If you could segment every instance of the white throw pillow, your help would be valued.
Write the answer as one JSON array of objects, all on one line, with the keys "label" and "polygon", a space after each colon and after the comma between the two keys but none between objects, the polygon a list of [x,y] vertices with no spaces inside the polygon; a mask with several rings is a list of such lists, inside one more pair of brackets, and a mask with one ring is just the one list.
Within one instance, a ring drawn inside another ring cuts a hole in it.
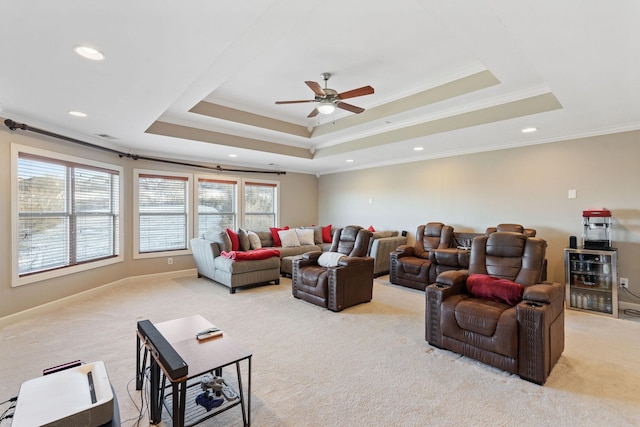
[{"label": "white throw pillow", "polygon": [[297,228],[295,229],[300,245],[315,245],[314,233],[314,229],[307,229]]},{"label": "white throw pillow", "polygon": [[346,255],[336,252],[323,252],[319,257],[317,261],[319,266],[328,267],[334,267],[338,265],[340,259],[346,256]]},{"label": "white throw pillow", "polygon": [[283,247],[299,247],[300,243],[298,239],[297,234],[295,229],[290,229],[286,230],[279,230],[278,235],[280,238]]},{"label": "white throw pillow", "polygon": [[250,244],[250,248],[253,249],[258,249],[262,248],[262,246],[261,241],[259,237],[256,232],[251,231],[247,232]]}]

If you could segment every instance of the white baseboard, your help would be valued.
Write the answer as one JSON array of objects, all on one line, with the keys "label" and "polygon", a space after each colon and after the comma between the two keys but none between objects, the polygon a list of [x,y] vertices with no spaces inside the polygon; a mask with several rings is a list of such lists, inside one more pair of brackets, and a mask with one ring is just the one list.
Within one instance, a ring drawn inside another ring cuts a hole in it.
[{"label": "white baseboard", "polygon": [[[618,307],[619,305],[619,310],[620,316],[618,317],[623,317],[623,311],[626,310],[634,310],[638,312],[640,312],[640,304],[625,302],[619,302]],[[628,317],[630,316],[625,316],[626,319],[630,318]]]},{"label": "white baseboard", "polygon": [[196,268],[185,270],[175,271],[138,276],[132,276],[75,294],[28,309],[0,318],[0,327],[31,317],[35,315],[45,313],[55,309],[59,309],[71,301],[78,300],[90,295],[109,289],[125,285],[129,285],[141,282],[141,279],[145,281],[156,278],[169,279],[187,276],[192,276],[197,275]]}]

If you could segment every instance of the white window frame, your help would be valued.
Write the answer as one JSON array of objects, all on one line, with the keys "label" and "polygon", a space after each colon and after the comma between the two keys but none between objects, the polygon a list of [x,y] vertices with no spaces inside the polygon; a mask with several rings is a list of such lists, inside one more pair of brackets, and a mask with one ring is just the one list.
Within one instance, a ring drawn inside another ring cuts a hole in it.
[{"label": "white window frame", "polygon": [[[123,194],[123,168],[116,165],[59,153],[18,144],[11,144],[11,218],[12,230],[11,234],[12,246],[12,271],[11,286],[15,287],[56,278],[119,263],[124,261],[123,248]],[[119,198],[119,223],[117,256],[53,270],[44,271],[20,277],[19,272],[19,226],[18,219],[19,215],[18,196],[18,165],[20,152],[52,159],[64,161],[105,169],[118,171],[120,179]]]},{"label": "white window frame", "polygon": [[[189,240],[189,236],[193,236],[194,224],[192,207],[194,195],[194,183],[193,174],[155,170],[141,169],[134,169],[133,198],[133,259],[140,259],[167,257],[191,254]],[[186,225],[187,228],[186,233],[187,238],[186,249],[161,251],[140,253],[140,248],[139,241],[140,237],[139,204],[139,179],[140,175],[152,175],[174,177],[185,178],[188,183],[188,191],[187,200],[185,201],[186,215],[187,220]]]},{"label": "white window frame", "polygon": [[243,178],[239,197],[241,198],[240,204],[241,208],[241,224],[244,229],[246,222],[245,197],[245,186],[249,183],[265,184],[268,185],[276,187],[276,200],[274,204],[276,212],[275,213],[275,223],[274,227],[280,227],[280,198],[281,200],[280,191],[280,181],[259,179]]},{"label": "white window frame", "polygon": [[235,182],[235,219],[233,227],[237,229],[241,219],[242,205],[241,201],[242,187],[242,179],[238,177],[228,176],[222,177],[218,175],[208,174],[203,174],[199,173],[194,175],[194,187],[193,203],[194,231],[196,237],[201,237],[199,219],[200,219],[199,206],[199,195],[198,193],[200,180]]}]

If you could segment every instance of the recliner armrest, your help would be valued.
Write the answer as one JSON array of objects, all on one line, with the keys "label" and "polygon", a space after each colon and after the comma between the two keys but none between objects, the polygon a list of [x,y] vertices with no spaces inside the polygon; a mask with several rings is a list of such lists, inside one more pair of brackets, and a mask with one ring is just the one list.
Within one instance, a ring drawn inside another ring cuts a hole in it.
[{"label": "recliner armrest", "polygon": [[344,267],[353,266],[365,263],[368,259],[374,259],[371,257],[352,257],[344,256],[346,257],[341,257],[338,261],[338,266],[340,267]]},{"label": "recliner armrest", "polygon": [[558,298],[564,298],[564,285],[558,282],[550,283],[548,282],[525,287],[523,294],[523,300],[550,304]]},{"label": "recliner armrest", "polygon": [[544,384],[552,368],[556,363],[564,349],[564,299],[562,294],[557,294],[558,290],[562,285],[558,283],[533,285],[525,289],[525,294],[527,289],[537,287],[530,292],[530,297],[541,298],[549,298],[549,303],[527,299],[523,299],[516,307],[516,315],[519,326],[519,352],[518,373],[521,378],[539,384]]},{"label": "recliner armrest", "polygon": [[398,247],[391,254],[397,257],[398,258],[408,256],[415,256],[414,249],[414,247],[409,245],[402,245]]},{"label": "recliner armrest", "polygon": [[302,259],[307,260],[317,260],[323,252],[321,251],[311,251],[303,254],[302,255]]},{"label": "recliner armrest", "polygon": [[[442,273],[437,277],[436,282],[433,286],[440,287],[453,287],[461,289],[466,283],[467,278],[469,275],[468,270],[450,270]],[[455,293],[459,293],[459,291]]]}]

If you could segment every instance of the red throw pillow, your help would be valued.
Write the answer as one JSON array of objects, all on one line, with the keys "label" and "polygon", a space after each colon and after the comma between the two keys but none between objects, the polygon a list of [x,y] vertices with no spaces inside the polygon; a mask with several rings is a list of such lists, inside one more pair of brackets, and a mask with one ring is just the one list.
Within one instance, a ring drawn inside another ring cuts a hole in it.
[{"label": "red throw pillow", "polygon": [[226,230],[229,237],[231,241],[231,250],[234,251],[238,251],[240,247],[238,234],[234,231],[228,228]]},{"label": "red throw pillow", "polygon": [[467,279],[466,284],[468,292],[472,295],[478,298],[509,304],[511,306],[517,305],[522,299],[524,287],[522,285],[506,279],[502,279],[482,274],[471,274]]},{"label": "red throw pillow", "polygon": [[284,230],[288,230],[289,228],[290,227],[286,226],[282,228],[278,228],[274,227],[270,228],[271,234],[272,234],[273,244],[274,247],[278,247],[282,246],[281,240],[279,236],[278,231]]},{"label": "red throw pillow", "polygon": [[332,243],[332,233],[331,235],[332,224],[330,224],[322,228],[322,237],[323,243]]},{"label": "red throw pillow", "polygon": [[371,225],[368,227],[368,231],[374,232],[376,231],[374,227]]}]

